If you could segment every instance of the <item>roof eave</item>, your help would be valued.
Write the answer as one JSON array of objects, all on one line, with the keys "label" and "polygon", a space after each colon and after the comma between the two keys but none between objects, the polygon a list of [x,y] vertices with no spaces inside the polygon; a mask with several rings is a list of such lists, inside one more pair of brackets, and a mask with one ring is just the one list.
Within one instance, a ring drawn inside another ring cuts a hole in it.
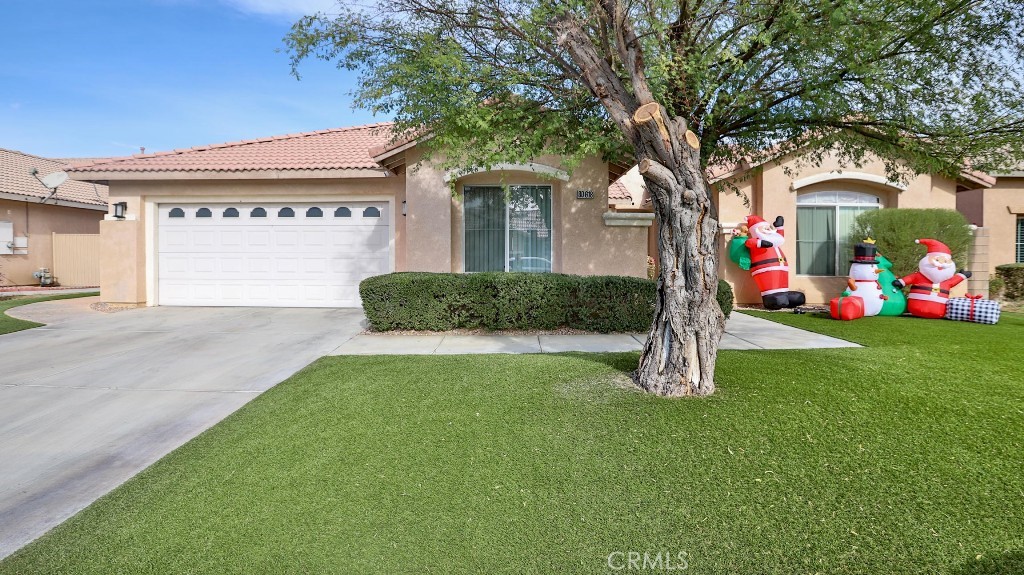
[{"label": "roof eave", "polygon": [[50,206],[93,210],[107,212],[109,207],[105,204],[94,204],[74,201],[57,198],[50,198],[44,201],[44,197],[10,193],[0,192],[0,199],[29,202]]},{"label": "roof eave", "polygon": [[382,168],[359,168],[355,169],[307,169],[230,171],[208,170],[177,170],[159,171],[155,170],[137,171],[105,171],[95,170],[83,171],[69,170],[68,174],[73,180],[94,182],[103,181],[141,181],[164,180],[276,180],[299,179],[345,179],[394,177],[394,173]]}]

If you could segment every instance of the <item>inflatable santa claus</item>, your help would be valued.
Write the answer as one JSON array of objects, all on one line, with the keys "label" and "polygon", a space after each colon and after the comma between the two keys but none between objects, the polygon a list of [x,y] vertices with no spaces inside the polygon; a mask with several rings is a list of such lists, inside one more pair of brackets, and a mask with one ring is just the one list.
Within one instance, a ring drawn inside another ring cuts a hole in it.
[{"label": "inflatable santa claus", "polygon": [[950,249],[943,243],[933,239],[919,239],[914,242],[927,246],[928,252],[920,261],[918,272],[893,281],[893,286],[901,289],[909,285],[910,289],[907,299],[907,311],[917,317],[933,319],[944,318],[951,289],[972,275],[966,270],[956,271]]},{"label": "inflatable santa claus", "polygon": [[796,307],[805,303],[805,294],[788,289],[789,268],[788,261],[781,249],[784,243],[784,221],[782,216],[777,217],[772,225],[759,216],[750,215],[745,218],[745,226],[748,237],[743,243],[750,252],[749,270],[759,289],[764,307],[771,310]]}]

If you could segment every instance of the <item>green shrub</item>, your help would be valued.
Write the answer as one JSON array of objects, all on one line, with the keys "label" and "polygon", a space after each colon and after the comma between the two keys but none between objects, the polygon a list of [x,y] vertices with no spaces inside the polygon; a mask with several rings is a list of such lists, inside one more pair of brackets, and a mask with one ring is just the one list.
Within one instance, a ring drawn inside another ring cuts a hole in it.
[{"label": "green shrub", "polygon": [[727,282],[723,280],[719,280],[716,296],[717,301],[726,319],[730,317],[731,312],[733,308],[735,298],[731,285]]},{"label": "green shrub", "polygon": [[866,211],[858,216],[851,237],[851,242],[856,243],[869,236],[877,241],[878,252],[893,262],[893,272],[898,276],[904,276],[917,271],[919,262],[926,252],[925,247],[914,243],[916,239],[929,238],[939,240],[949,247],[958,269],[968,267],[968,256],[972,242],[967,220],[958,211],[943,209],[920,209],[890,208]]},{"label": "green shrub", "polygon": [[1024,299],[1024,264],[1005,264],[996,267],[996,275],[1004,282],[1003,291],[1004,298],[1008,300],[1017,300]]},{"label": "green shrub", "polygon": [[992,299],[1000,298],[1006,285],[1004,281],[1001,277],[995,276],[990,278],[989,283],[989,297]]},{"label": "green shrub", "polygon": [[649,329],[653,320],[657,291],[656,282],[640,278],[617,276],[576,276],[578,280],[577,288],[570,301],[567,326],[577,329],[602,332],[626,331],[631,332],[645,331]]},{"label": "green shrub", "polygon": [[[558,274],[509,273],[443,274],[414,272],[403,272],[367,278],[360,285],[360,292],[368,321],[374,331],[409,330],[445,331],[460,328],[509,329],[554,329],[560,327],[602,332],[641,332],[649,329],[653,317],[656,294],[656,282],[646,279],[616,276],[578,276]],[[730,285],[720,280],[716,297],[727,317],[732,308],[733,294]]]}]

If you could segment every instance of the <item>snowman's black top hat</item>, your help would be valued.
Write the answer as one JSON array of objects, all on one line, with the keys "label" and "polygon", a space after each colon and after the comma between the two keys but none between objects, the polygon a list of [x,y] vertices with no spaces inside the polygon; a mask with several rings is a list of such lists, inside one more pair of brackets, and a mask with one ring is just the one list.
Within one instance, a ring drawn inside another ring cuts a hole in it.
[{"label": "snowman's black top hat", "polygon": [[871,243],[859,243],[854,246],[854,259],[850,260],[851,263],[878,264],[877,258],[877,246]]}]

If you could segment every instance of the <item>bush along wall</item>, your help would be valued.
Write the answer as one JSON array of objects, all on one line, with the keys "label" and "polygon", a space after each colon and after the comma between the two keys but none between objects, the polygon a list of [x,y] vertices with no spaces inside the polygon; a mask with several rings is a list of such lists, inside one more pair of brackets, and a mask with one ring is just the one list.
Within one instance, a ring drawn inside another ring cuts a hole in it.
[{"label": "bush along wall", "polygon": [[[360,293],[367,318],[373,331],[410,330],[443,331],[461,328],[506,329],[555,329],[561,327],[600,332],[646,332],[653,318],[657,283],[647,279],[617,276],[576,276],[559,274],[505,273],[445,274],[441,273],[401,272],[368,278],[360,283]],[[727,317],[733,306],[733,293],[728,283],[720,280],[716,298]]]},{"label": "bush along wall", "polygon": [[996,273],[998,278],[1002,280],[1003,286],[1003,298],[1009,300],[1019,300],[1024,299],[1024,264],[1004,264],[996,267]]},{"label": "bush along wall", "polygon": [[958,269],[969,269],[968,256],[973,239],[968,228],[968,222],[962,214],[953,210],[943,209],[923,209],[889,208],[868,211],[859,215],[854,226],[851,244],[859,242],[869,236],[877,241],[878,251],[893,263],[893,272],[899,277],[909,274],[917,270],[919,261],[927,253],[924,247],[915,243],[914,239],[929,238],[939,240],[949,247]]}]

